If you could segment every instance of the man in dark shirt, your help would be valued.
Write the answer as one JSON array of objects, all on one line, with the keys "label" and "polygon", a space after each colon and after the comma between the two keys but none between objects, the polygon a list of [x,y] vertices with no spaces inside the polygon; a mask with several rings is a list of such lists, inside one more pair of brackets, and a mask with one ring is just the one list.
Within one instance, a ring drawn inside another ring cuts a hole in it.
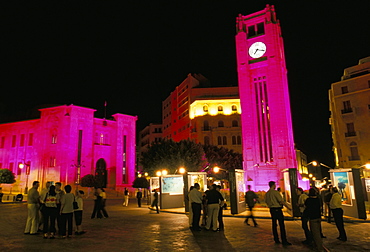
[{"label": "man in dark shirt", "polygon": [[138,204],[138,207],[142,207],[141,206],[142,192],[140,187],[139,190],[136,195],[137,200]]},{"label": "man in dark shirt", "polygon": [[223,203],[224,199],[221,194],[221,193],[216,190],[217,185],[213,184],[211,188],[206,195],[208,212],[207,224],[206,225],[206,230],[209,230],[212,224],[213,231],[216,232],[218,231],[217,225],[218,223],[218,216],[220,204],[220,199]]}]

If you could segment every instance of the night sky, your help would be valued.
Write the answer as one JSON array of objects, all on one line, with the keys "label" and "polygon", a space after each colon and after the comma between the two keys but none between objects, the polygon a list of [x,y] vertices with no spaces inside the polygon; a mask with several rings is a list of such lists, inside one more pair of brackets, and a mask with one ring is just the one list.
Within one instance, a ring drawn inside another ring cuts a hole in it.
[{"label": "night sky", "polygon": [[330,166],[334,166],[329,121],[328,91],[332,82],[340,81],[344,68],[358,64],[359,59],[370,56],[370,36],[369,1],[352,1],[344,5],[329,1],[282,1],[278,3],[253,0],[235,1],[134,1],[121,1],[36,1],[1,3],[3,12],[1,39],[1,76],[0,123],[38,117],[37,108],[53,105],[72,104],[97,109],[96,117],[104,117],[104,101],[107,101],[107,116],[120,113],[138,116],[137,129],[141,129],[151,122],[161,123],[161,103],[186,77],[188,73],[200,73],[211,81],[212,86],[237,86],[235,42],[235,20],[239,13],[246,15],[264,9],[266,3],[274,4],[281,26],[285,47],[295,140],[297,147],[307,153],[308,161],[317,160]]}]

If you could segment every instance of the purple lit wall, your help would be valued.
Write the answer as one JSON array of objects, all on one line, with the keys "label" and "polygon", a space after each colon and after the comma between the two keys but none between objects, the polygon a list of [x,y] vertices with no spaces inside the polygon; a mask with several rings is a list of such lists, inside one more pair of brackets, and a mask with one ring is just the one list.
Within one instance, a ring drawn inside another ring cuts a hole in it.
[{"label": "purple lit wall", "polygon": [[40,119],[12,123],[0,124],[0,137],[1,141],[0,148],[0,168],[10,168],[16,175],[16,183],[11,185],[14,192],[24,190],[27,179],[25,169],[19,170],[18,163],[27,162],[31,163],[28,185],[30,189],[33,180],[39,180],[44,187],[46,181],[60,182],[74,186],[80,178],[88,174],[99,175],[107,188],[123,189],[123,187],[131,187],[135,176],[135,168],[136,156],[135,151],[136,133],[135,135],[137,117],[123,114],[113,114],[113,120],[94,118],[94,109],[71,105],[40,109],[41,115]]},{"label": "purple lit wall", "polygon": [[255,190],[268,190],[268,181],[273,180],[282,185],[281,181],[283,177],[282,170],[288,168],[297,168],[296,155],[294,145],[287,75],[282,36],[279,22],[276,18],[274,7],[267,5],[264,10],[246,16],[238,15],[236,22],[237,33],[236,38],[237,65],[240,99],[242,111],[241,118],[242,124],[244,169],[247,183],[252,185]]}]

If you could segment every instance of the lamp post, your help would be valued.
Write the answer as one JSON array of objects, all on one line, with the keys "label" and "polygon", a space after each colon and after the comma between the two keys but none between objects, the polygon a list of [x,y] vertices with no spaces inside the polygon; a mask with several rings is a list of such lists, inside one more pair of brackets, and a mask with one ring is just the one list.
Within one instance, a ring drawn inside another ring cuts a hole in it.
[{"label": "lamp post", "polygon": [[28,180],[30,172],[30,162],[24,162],[19,164],[19,168],[22,169],[25,167],[26,167],[26,183],[24,193],[27,194],[28,194]]}]

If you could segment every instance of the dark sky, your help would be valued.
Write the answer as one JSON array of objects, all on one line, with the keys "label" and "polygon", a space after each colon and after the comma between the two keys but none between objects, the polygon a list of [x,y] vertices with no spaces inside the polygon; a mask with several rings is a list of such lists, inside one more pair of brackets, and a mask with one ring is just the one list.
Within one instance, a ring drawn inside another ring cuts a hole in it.
[{"label": "dark sky", "polygon": [[356,65],[359,59],[370,55],[370,36],[369,1],[351,1],[344,5],[329,1],[268,1],[201,1],[135,1],[120,1],[31,1],[2,3],[3,16],[1,36],[1,75],[0,122],[14,121],[35,117],[34,110],[45,105],[73,104],[97,109],[96,117],[104,117],[104,100],[108,103],[107,114],[121,113],[138,116],[138,130],[152,122],[161,122],[161,103],[186,77],[188,73],[201,73],[210,80],[213,86],[237,86],[235,46],[235,19],[239,13],[246,15],[263,9],[267,3],[274,4],[280,21],[284,40],[292,109],[292,114],[296,145],[308,155],[309,161],[315,159],[333,166],[329,120],[328,91],[332,83],[340,80],[344,68]]}]

